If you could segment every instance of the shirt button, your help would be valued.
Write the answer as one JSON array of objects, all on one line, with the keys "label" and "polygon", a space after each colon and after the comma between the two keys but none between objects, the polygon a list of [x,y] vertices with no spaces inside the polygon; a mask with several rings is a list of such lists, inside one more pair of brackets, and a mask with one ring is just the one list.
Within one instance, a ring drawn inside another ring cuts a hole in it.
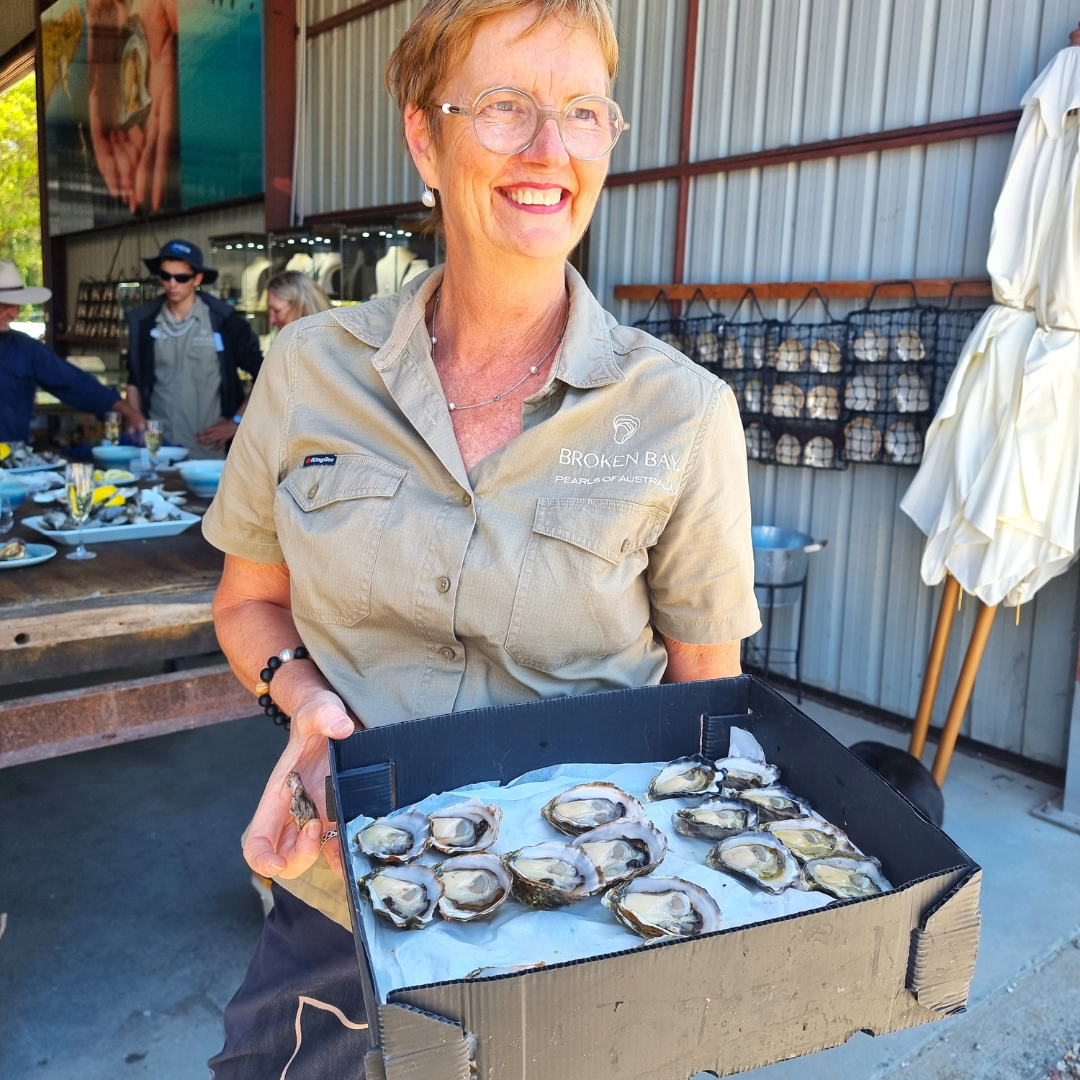
[{"label": "shirt button", "polygon": [[463,506],[467,507],[471,504],[472,500],[472,496],[467,492],[462,495],[461,501]]},{"label": "shirt button", "polygon": [[627,538],[622,542],[621,549],[622,552],[625,553],[631,550],[631,541]]},{"label": "shirt button", "polygon": [[439,592],[444,593],[448,592],[451,586],[451,583],[449,578],[445,576],[440,576],[437,580],[436,584]]},{"label": "shirt button", "polygon": [[308,499],[313,498],[317,495],[319,489],[317,483],[310,486],[307,492]]},{"label": "shirt button", "polygon": [[445,647],[440,650],[440,654],[445,661],[449,662],[454,660],[455,656],[455,651],[449,647]]}]

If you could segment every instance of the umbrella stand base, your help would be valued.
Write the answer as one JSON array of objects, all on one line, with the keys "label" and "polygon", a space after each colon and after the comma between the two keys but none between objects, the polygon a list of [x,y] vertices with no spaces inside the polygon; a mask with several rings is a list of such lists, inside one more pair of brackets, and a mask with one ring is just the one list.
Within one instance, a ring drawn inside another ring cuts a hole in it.
[{"label": "umbrella stand base", "polygon": [[1080,815],[1071,813],[1062,807],[1063,797],[1058,797],[1051,800],[1043,806],[1032,809],[1031,814],[1041,819],[1052,823],[1080,835]]}]

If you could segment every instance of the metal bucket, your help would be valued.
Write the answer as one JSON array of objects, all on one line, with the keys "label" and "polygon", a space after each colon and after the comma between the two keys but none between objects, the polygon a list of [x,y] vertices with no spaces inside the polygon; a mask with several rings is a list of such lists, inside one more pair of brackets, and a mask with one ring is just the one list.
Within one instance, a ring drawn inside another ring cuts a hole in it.
[{"label": "metal bucket", "polygon": [[[751,530],[755,573],[755,586],[793,586],[802,581],[807,573],[809,554],[822,550],[828,541],[816,541],[810,535],[776,526],[753,526]],[[787,606],[797,601],[797,589],[773,592],[772,606]],[[769,602],[769,591],[760,587],[756,590],[760,606],[767,606]]]}]

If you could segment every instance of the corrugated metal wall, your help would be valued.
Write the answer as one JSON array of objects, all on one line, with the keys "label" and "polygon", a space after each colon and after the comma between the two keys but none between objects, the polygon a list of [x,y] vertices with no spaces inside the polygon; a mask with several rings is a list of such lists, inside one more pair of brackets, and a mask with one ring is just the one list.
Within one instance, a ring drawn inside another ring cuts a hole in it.
[{"label": "corrugated metal wall", "polygon": [[[702,159],[1009,110],[1077,23],[1075,0],[701,0],[691,157]],[[695,282],[977,275],[983,273],[992,214],[1011,145],[1009,135],[698,178],[691,187],[686,280]],[[836,474],[751,465],[755,521],[799,528],[831,542],[815,559],[809,587],[804,674],[807,683],[905,715],[914,715],[938,597],[918,582],[923,537],[897,507],[914,470],[860,465]],[[420,186],[401,149],[397,115],[381,88],[382,66],[419,0],[406,0],[309,43],[308,214],[417,198]],[[1073,622],[1078,576],[1075,570],[1046,586],[1015,627],[1011,610],[998,616],[963,731],[974,738],[1043,761],[1064,765],[1076,650]],[[623,56],[615,93],[633,126],[613,155],[612,172],[676,163],[685,46],[686,0],[612,0]],[[611,188],[600,199],[590,236],[590,282],[602,301],[626,323],[640,317],[644,307],[611,299],[614,284],[672,281],[677,182]],[[969,599],[955,625],[934,722],[941,722],[969,635],[976,605]],[[309,21],[325,17],[352,0],[316,0]]]}]

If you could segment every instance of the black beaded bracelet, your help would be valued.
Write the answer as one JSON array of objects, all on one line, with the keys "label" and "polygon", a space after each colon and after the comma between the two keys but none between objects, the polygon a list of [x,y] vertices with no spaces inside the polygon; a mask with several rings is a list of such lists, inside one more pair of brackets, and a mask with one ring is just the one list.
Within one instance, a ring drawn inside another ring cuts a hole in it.
[{"label": "black beaded bracelet", "polygon": [[273,719],[275,725],[288,727],[292,718],[283,713],[279,706],[274,702],[270,694],[270,684],[277,670],[284,664],[294,660],[311,659],[305,646],[301,645],[293,649],[283,650],[281,654],[269,658],[265,667],[260,673],[260,681],[255,688],[255,692],[258,696],[258,703],[263,709],[265,714]]}]

